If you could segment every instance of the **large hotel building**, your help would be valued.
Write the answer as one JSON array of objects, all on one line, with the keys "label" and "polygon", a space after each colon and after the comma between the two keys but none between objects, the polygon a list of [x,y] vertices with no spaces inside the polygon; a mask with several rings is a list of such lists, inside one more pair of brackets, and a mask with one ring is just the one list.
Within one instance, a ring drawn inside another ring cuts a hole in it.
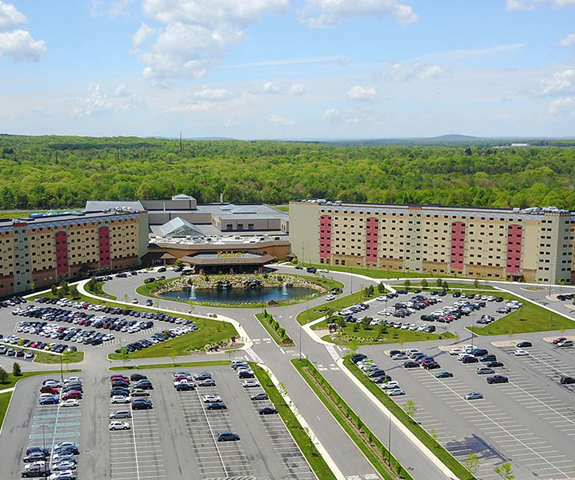
[{"label": "large hotel building", "polygon": [[148,239],[148,224],[146,212],[99,211],[101,212],[78,212],[69,214],[10,220],[0,220],[0,297],[27,291],[35,287],[50,286],[61,281],[86,276],[93,272],[98,272],[122,269],[139,264],[143,256],[147,253]]},{"label": "large hotel building", "polygon": [[356,204],[318,200],[290,202],[290,238],[293,254],[306,263],[380,268],[400,272],[404,271],[443,275],[456,275],[485,279],[505,279],[553,284],[575,281],[575,276],[572,272],[575,251],[573,247],[575,215],[557,208],[495,209],[369,204]]}]

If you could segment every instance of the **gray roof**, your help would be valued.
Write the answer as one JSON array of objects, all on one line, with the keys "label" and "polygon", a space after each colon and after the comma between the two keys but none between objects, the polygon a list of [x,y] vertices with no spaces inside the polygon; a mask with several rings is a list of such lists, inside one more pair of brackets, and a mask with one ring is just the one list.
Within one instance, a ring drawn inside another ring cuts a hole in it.
[{"label": "gray roof", "polygon": [[176,236],[183,237],[189,236],[196,237],[202,237],[205,235],[193,225],[179,217],[171,220],[163,225],[159,229],[159,234],[164,237],[172,237]]},{"label": "gray roof", "polygon": [[100,211],[114,209],[120,209],[125,208],[130,209],[134,211],[144,211],[145,209],[142,205],[140,201],[87,201],[85,207],[86,211]]}]

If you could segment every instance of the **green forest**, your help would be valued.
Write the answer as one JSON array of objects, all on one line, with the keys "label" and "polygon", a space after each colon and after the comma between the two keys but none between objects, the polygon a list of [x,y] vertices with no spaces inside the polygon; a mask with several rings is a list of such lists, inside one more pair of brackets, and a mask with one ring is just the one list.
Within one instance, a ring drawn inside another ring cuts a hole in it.
[{"label": "green forest", "polygon": [[0,140],[0,209],[48,209],[82,207],[87,199],[101,200],[163,199],[177,193],[191,194],[201,203],[218,201],[221,192],[227,202],[261,202],[276,204],[311,197],[349,201],[496,207],[554,206],[575,209],[575,148],[568,146],[539,146],[498,149],[487,146],[443,146],[353,145],[293,142],[218,140],[193,141],[126,137],[102,138],[76,137],[26,137],[1,135]]}]

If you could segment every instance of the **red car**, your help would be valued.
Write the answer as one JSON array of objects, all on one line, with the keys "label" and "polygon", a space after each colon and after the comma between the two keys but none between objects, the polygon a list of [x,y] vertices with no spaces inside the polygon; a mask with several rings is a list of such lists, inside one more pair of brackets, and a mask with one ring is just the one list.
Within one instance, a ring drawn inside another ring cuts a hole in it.
[{"label": "red car", "polygon": [[61,398],[63,399],[61,400],[74,399],[82,399],[82,393],[78,391],[71,391],[63,394]]},{"label": "red car", "polygon": [[565,337],[559,337],[553,340],[553,344],[557,344],[562,342],[563,341],[567,340],[567,338]]},{"label": "red car", "polygon": [[120,380],[126,382],[130,382],[130,380],[127,376],[121,375],[113,375],[110,377],[110,381]]},{"label": "red car", "polygon": [[42,386],[40,392],[43,393],[57,394],[58,393],[58,389],[54,387],[48,386]]}]

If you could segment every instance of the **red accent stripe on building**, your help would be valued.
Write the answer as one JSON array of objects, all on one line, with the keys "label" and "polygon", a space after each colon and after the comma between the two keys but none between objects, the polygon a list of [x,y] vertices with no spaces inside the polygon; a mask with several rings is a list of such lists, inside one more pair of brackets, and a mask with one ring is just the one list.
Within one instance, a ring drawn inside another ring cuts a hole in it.
[{"label": "red accent stripe on building", "polygon": [[465,223],[461,222],[453,222],[451,228],[451,244],[450,267],[453,270],[463,271],[464,267],[465,234]]},{"label": "red accent stripe on building", "polygon": [[103,226],[98,229],[99,253],[100,266],[103,267],[109,266],[111,264],[110,251],[110,246],[109,227]]},{"label": "red accent stripe on building", "polygon": [[521,268],[521,253],[523,233],[522,226],[517,224],[510,224],[508,228],[507,248],[506,265],[506,273],[511,274],[520,272]]},{"label": "red accent stripe on building", "polygon": [[378,219],[374,217],[367,218],[366,231],[366,254],[365,258],[366,262],[377,263],[378,253],[378,229],[379,224]]},{"label": "red accent stripe on building", "polygon": [[331,216],[327,215],[321,215],[320,220],[320,258],[331,258]]},{"label": "red accent stripe on building", "polygon": [[67,238],[67,231],[58,231],[55,233],[56,253],[56,257],[57,271],[58,275],[63,275],[68,273],[69,269],[68,249]]}]

